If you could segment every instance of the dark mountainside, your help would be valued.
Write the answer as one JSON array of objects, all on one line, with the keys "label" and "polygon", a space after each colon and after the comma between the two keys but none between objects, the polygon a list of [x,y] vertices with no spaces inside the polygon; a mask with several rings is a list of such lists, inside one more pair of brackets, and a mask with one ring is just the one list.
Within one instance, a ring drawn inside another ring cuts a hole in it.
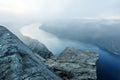
[{"label": "dark mountainside", "polygon": [[0,73],[0,80],[62,80],[54,74],[49,70],[47,68],[44,64],[39,58],[35,56],[33,52],[22,42],[13,34],[8,30],[2,26],[0,26],[0,70],[1,68]]},{"label": "dark mountainside", "polygon": [[36,54],[40,56],[45,59],[49,58],[53,56],[54,56],[52,52],[48,50],[46,46],[37,40],[33,39],[30,38],[25,36],[21,36],[20,38],[32,51]]},{"label": "dark mountainside", "polygon": [[119,40],[120,42],[120,37],[119,33],[120,29],[119,24],[120,26],[120,21],[118,20],[111,20],[113,21],[105,20],[87,20],[89,21],[85,20],[66,20],[68,21],[62,20],[64,21],[58,21],[54,22],[56,21],[47,22],[43,24],[43,28],[42,26],[41,28],[46,31],[54,34],[61,38],[63,38],[75,40],[82,42],[83,42],[96,45],[97,46],[104,50],[105,50],[111,53],[120,55],[120,45]]},{"label": "dark mountainside", "polygon": [[52,52],[49,50],[48,50],[46,46],[39,41],[28,37],[27,36],[23,36],[20,32],[21,31],[17,31],[17,34],[15,31],[16,34],[22,42],[28,46],[32,51],[33,52],[38,56],[40,56],[45,59],[49,58],[53,56],[54,56]]}]

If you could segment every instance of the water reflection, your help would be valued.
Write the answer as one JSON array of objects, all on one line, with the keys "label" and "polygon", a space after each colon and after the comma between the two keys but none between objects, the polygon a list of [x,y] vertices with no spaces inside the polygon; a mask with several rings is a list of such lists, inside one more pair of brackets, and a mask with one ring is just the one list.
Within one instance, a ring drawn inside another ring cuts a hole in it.
[{"label": "water reflection", "polygon": [[120,80],[120,56],[112,54],[113,53],[109,53],[101,50],[100,52],[99,50],[100,56],[99,54],[99,59],[97,63],[97,70],[98,80]]}]

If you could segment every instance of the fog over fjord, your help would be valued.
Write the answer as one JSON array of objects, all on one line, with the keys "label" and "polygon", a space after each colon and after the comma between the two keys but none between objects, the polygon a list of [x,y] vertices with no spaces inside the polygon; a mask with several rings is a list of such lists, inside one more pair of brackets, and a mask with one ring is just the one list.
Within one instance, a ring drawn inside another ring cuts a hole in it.
[{"label": "fog over fjord", "polygon": [[[47,46],[47,48],[55,54],[58,54],[63,51],[66,47],[70,47],[79,48],[85,50],[89,50],[87,49],[91,50],[96,51],[99,49],[97,47],[87,44],[84,43],[84,44],[80,42],[74,40],[64,39],[60,38],[53,34],[47,32],[41,29],[42,25],[43,24],[35,23],[37,24],[32,24],[25,26],[20,30],[23,35],[25,36],[29,36],[31,38],[38,40]],[[31,28],[33,29],[28,29]]]},{"label": "fog over fjord", "polygon": [[[57,67],[51,69],[61,69],[59,70],[54,70],[51,72],[56,71],[63,77],[65,76],[69,78],[73,78],[74,73],[81,76],[78,77],[82,78],[81,75],[84,77],[87,73],[88,75],[92,75],[98,78],[98,80],[120,80],[120,55],[120,40],[120,0],[0,0],[0,25],[4,26],[14,33],[17,36],[22,40],[20,41],[17,39],[12,38],[11,33],[5,29],[1,27],[1,31],[2,31],[0,35],[2,40],[0,45],[1,47],[1,67],[3,67],[1,70],[3,74],[0,75],[0,79],[10,79],[8,74],[12,72],[11,77],[15,79],[18,77],[23,76],[22,78],[27,79],[27,78],[34,79],[39,79],[38,76],[42,79],[48,79],[49,77],[45,69],[44,72],[41,67],[44,67],[41,65],[35,68],[40,61],[38,60],[42,55],[49,56],[50,60],[50,66],[56,64],[57,58],[54,59],[50,58],[50,55],[55,54],[59,54],[67,47],[68,52],[64,51],[67,56],[64,56],[63,52],[63,61],[60,60],[57,62],[64,63],[60,66],[58,63]],[[99,53],[99,57],[98,54],[95,58],[94,53],[91,57],[90,54],[91,52]],[[90,62],[95,60],[96,57],[98,59],[96,63]],[[24,71],[29,73],[25,73],[26,76],[21,75]],[[97,77],[92,73],[88,73],[91,72],[97,73]],[[24,46],[24,44],[20,42],[23,41],[28,47]],[[98,70],[92,70],[88,68],[95,68]],[[45,60],[41,60],[46,63],[49,59]],[[80,50],[81,58],[78,55]],[[38,71],[40,68],[40,71],[38,72],[36,72],[36,68]],[[85,62],[85,63],[78,62],[80,61]],[[41,72],[43,72],[43,76],[42,77]],[[89,54],[90,59],[87,57]],[[34,53],[36,54],[32,54],[32,50]],[[6,70],[7,67],[11,67]],[[66,69],[60,67],[62,66]],[[27,77],[26,75],[31,75]],[[83,53],[81,50],[84,50]],[[87,79],[90,79],[91,76]],[[65,58],[69,58],[68,60]],[[80,73],[79,70],[76,69],[80,69]],[[75,57],[77,56],[80,58]],[[10,64],[7,63],[10,62]],[[34,63],[32,63],[35,62],[35,66]],[[38,74],[40,72],[40,75]],[[40,52],[40,57],[39,55]],[[74,61],[75,58],[75,63]],[[55,64],[54,62],[55,59]],[[15,72],[15,77],[14,75]],[[45,72],[45,76],[44,75]]]},{"label": "fog over fjord", "polygon": [[[59,37],[68,39],[73,40],[82,41],[86,41],[86,39],[88,43],[89,40],[94,42],[94,40],[97,41],[103,39],[103,42],[106,41],[110,40],[110,43],[119,41],[118,38],[119,38],[119,34],[120,28],[119,29],[120,17],[120,9],[119,11],[120,4],[119,6],[120,1],[118,0],[105,0],[107,1],[102,0],[98,1],[94,0],[69,0],[50,0],[52,1],[44,0],[9,0],[11,1],[6,0],[2,0],[1,2],[0,0],[0,19],[1,17],[0,24],[4,26],[5,26],[16,34],[19,34],[20,29],[25,26],[31,24],[39,23],[42,24],[42,29],[55,35]],[[37,35],[32,32],[29,34]],[[29,30],[32,30],[32,27],[30,27]],[[50,38],[49,36],[48,39]]]}]

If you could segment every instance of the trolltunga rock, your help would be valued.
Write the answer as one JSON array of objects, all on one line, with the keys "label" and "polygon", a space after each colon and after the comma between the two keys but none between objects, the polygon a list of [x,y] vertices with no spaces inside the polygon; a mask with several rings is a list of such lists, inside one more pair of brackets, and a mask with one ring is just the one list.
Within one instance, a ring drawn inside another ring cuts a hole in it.
[{"label": "trolltunga rock", "polygon": [[54,72],[65,80],[95,80],[97,79],[96,70],[96,62],[98,59],[98,54],[87,50],[88,51],[85,51],[78,49],[68,47],[68,48],[65,49],[58,57],[54,57],[50,59],[49,58],[46,62],[46,66],[47,64],[49,68]]}]

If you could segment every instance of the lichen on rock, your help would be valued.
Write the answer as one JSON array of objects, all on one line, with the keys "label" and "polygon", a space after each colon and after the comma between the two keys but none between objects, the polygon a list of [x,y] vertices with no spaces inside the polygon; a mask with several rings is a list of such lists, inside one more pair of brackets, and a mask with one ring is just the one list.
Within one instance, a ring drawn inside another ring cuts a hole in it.
[{"label": "lichen on rock", "polygon": [[60,80],[62,79],[57,76],[47,68],[44,64],[30,49],[12,33],[9,30],[2,26],[0,26],[0,80]]},{"label": "lichen on rock", "polygon": [[95,80],[97,79],[96,70],[96,62],[98,59],[98,54],[93,52],[89,51],[89,53],[85,51],[78,49],[68,47],[68,48],[65,49],[59,56],[55,58],[55,57],[51,59],[48,59],[46,62],[46,66],[47,64],[49,68],[54,72],[65,80]]}]

